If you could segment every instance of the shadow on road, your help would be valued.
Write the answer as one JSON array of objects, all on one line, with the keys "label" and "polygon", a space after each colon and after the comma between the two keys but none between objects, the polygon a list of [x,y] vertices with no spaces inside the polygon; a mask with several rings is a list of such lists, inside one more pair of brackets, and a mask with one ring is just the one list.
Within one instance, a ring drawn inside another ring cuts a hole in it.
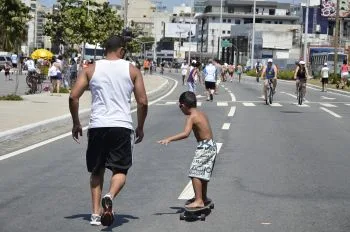
[{"label": "shadow on road", "polygon": [[[131,219],[139,219],[139,217],[137,217],[130,215],[120,214],[116,214],[115,217],[114,223],[110,226],[102,229],[101,231],[110,231],[114,228],[118,227],[124,224],[124,223],[128,223],[130,220]],[[73,215],[65,217],[63,218],[67,219],[81,219],[85,221],[90,221],[91,214],[75,214],[77,215]]]},{"label": "shadow on road", "polygon": [[159,216],[162,215],[177,214],[184,212],[184,209],[181,207],[169,207],[169,208],[177,211],[173,212],[163,212],[152,214],[155,215]]}]

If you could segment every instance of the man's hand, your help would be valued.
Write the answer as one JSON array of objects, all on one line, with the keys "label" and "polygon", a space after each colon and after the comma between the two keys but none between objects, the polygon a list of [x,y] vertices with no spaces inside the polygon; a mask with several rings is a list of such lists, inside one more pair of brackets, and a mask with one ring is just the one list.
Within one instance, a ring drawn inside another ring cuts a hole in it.
[{"label": "man's hand", "polygon": [[79,135],[82,136],[82,128],[80,124],[76,124],[78,125],[73,125],[72,132],[72,136],[74,140],[78,143],[80,143],[79,139]]},{"label": "man's hand", "polygon": [[166,145],[171,142],[170,141],[169,139],[161,139],[163,140],[159,140],[157,143],[163,144]]},{"label": "man's hand", "polygon": [[139,143],[143,140],[144,134],[143,129],[142,129],[138,127],[137,127],[135,131],[136,133],[136,139],[135,144]]}]

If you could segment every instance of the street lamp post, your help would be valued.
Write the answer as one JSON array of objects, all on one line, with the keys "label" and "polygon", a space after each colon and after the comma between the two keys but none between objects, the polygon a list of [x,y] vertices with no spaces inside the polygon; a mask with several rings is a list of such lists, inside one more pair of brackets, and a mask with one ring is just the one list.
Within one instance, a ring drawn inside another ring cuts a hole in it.
[{"label": "street lamp post", "polygon": [[251,50],[251,69],[253,69],[254,61],[254,55],[255,39],[255,27],[256,5],[256,0],[254,0],[253,11],[253,16],[252,33],[252,41],[251,45],[252,43]]},{"label": "street lamp post", "polygon": [[222,32],[222,27],[223,19],[222,15],[223,11],[222,13],[223,9],[223,0],[220,0],[220,24],[219,31],[220,29],[219,35],[218,48],[219,46],[218,53],[218,59],[221,60],[221,52],[222,48],[221,48]]},{"label": "street lamp post", "polygon": [[190,64],[191,60],[191,48],[192,38],[191,40],[192,34],[192,14],[193,0],[191,0],[190,7],[191,8],[190,11],[190,25],[189,40],[189,45],[188,60],[188,64]]},{"label": "street lamp post", "polygon": [[305,17],[304,34],[304,40],[303,55],[303,59],[305,63],[307,60],[307,51],[308,35],[308,25],[309,11],[309,7],[310,3],[309,0],[306,0],[306,12]]}]

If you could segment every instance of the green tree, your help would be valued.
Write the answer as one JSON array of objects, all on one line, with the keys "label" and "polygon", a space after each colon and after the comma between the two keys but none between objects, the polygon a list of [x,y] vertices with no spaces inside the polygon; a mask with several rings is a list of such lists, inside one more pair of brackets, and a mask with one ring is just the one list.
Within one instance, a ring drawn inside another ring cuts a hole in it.
[{"label": "green tree", "polygon": [[7,51],[13,51],[17,52],[23,42],[25,42],[27,38],[27,28],[26,24],[30,18],[29,12],[30,8],[26,6],[19,0],[2,0],[0,3],[0,49]]}]

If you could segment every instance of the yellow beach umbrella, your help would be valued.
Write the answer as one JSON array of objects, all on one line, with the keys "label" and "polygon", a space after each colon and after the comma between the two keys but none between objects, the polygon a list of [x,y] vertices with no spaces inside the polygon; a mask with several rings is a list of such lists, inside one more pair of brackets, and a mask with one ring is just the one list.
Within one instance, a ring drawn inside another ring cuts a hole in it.
[{"label": "yellow beach umbrella", "polygon": [[45,49],[39,49],[35,50],[31,55],[31,58],[36,59],[41,59],[39,58],[46,59],[52,59],[53,55],[51,52]]}]

